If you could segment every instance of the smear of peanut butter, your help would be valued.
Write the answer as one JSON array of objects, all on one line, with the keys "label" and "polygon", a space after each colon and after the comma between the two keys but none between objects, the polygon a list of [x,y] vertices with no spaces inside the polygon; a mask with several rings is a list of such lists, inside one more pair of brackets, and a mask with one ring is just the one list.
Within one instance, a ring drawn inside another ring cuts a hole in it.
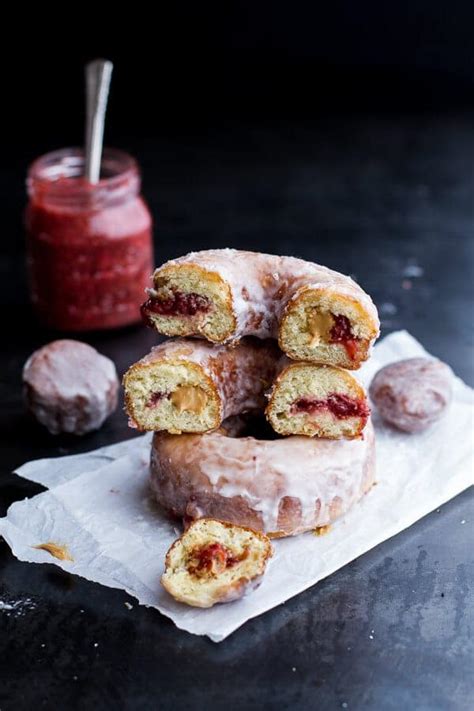
[{"label": "smear of peanut butter", "polygon": [[324,526],[318,527],[313,531],[315,536],[322,536],[326,535],[330,532],[331,528],[331,525],[326,525]]},{"label": "smear of peanut butter", "polygon": [[72,561],[74,560],[69,551],[68,547],[65,545],[60,545],[53,542],[47,542],[32,547],[34,548],[47,551],[51,555],[56,558],[60,560],[65,560]]},{"label": "smear of peanut butter", "polygon": [[197,386],[184,385],[178,387],[172,394],[170,399],[173,405],[179,412],[188,411],[198,414],[202,412],[208,401],[208,397],[205,391],[201,387]]},{"label": "smear of peanut butter", "polygon": [[317,345],[323,340],[329,340],[330,331],[334,323],[332,315],[328,312],[320,313],[322,312],[313,311],[309,317],[307,323],[308,330],[311,336],[310,347],[313,347]]}]

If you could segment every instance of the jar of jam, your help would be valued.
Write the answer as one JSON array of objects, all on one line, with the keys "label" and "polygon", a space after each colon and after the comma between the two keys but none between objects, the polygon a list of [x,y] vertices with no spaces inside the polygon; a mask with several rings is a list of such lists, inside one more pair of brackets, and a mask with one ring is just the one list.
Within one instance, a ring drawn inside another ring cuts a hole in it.
[{"label": "jar of jam", "polygon": [[106,149],[103,154],[100,181],[95,185],[84,179],[84,153],[78,149],[63,149],[40,157],[29,167],[27,183],[29,202],[26,209],[27,257],[32,303],[42,323],[51,328],[68,331],[82,331],[120,327],[140,321],[140,308],[149,279],[153,261],[151,215],[140,193],[141,179],[137,164],[131,156],[118,150]]}]

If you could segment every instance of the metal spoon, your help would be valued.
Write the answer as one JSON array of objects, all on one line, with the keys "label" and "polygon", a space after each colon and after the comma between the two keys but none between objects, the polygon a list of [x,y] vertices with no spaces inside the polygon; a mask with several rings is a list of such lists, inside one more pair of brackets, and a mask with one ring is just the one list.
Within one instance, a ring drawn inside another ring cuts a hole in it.
[{"label": "metal spoon", "polygon": [[85,177],[91,184],[95,184],[99,181],[103,143],[104,123],[108,96],[113,64],[109,60],[98,59],[86,64],[86,123],[85,146]]}]

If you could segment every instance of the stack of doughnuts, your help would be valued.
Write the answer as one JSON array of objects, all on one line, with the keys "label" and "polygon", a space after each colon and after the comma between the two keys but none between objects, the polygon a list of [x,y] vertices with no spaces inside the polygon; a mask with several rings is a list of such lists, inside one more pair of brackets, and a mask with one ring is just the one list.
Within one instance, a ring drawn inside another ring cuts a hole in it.
[{"label": "stack of doughnuts", "polygon": [[[293,535],[331,524],[367,492],[374,482],[374,436],[366,392],[352,373],[367,359],[379,331],[378,313],[370,297],[352,279],[324,267],[294,258],[225,249],[192,253],[164,264],[154,272],[152,289],[141,311],[146,322],[161,334],[170,337],[129,368],[124,377],[125,400],[131,426],[144,431],[154,431],[151,456],[151,488],[159,503],[170,513],[183,519],[186,524],[198,519],[209,518],[246,527],[272,537]],[[258,413],[266,419],[267,434],[260,438],[249,435],[249,417]]]}]

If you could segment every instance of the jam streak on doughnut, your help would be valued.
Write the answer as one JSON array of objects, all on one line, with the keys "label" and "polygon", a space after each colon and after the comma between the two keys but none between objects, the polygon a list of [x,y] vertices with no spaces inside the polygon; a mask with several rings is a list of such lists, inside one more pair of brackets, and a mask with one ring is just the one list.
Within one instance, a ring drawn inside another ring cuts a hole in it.
[{"label": "jam streak on doughnut", "polygon": [[370,410],[366,402],[362,400],[358,400],[344,394],[332,393],[324,400],[319,400],[315,398],[307,397],[300,398],[294,402],[291,408],[291,414],[295,414],[306,413],[311,414],[318,411],[327,410],[331,412],[336,418],[341,419],[349,417],[358,417],[369,418]]},{"label": "jam streak on doughnut", "polygon": [[334,320],[334,324],[330,331],[330,343],[340,343],[345,347],[347,354],[351,360],[354,360],[357,354],[358,346],[358,339],[354,336],[349,319],[345,316],[341,314],[336,315],[332,314]]},{"label": "jam streak on doughnut", "polygon": [[196,293],[184,293],[175,291],[171,297],[163,299],[152,296],[141,307],[142,313],[145,317],[150,314],[154,314],[170,316],[172,315],[183,316],[193,316],[198,313],[207,313],[211,308],[211,301],[206,297]]},{"label": "jam streak on doughnut", "polygon": [[146,407],[151,408],[156,407],[164,397],[169,397],[169,393],[157,391],[151,394],[146,404]]},{"label": "jam streak on doughnut", "polygon": [[226,569],[234,566],[248,557],[249,552],[247,548],[240,556],[233,556],[231,551],[221,544],[216,542],[193,550],[191,554],[191,560],[187,567],[189,573],[197,576],[218,575],[225,571]]}]

